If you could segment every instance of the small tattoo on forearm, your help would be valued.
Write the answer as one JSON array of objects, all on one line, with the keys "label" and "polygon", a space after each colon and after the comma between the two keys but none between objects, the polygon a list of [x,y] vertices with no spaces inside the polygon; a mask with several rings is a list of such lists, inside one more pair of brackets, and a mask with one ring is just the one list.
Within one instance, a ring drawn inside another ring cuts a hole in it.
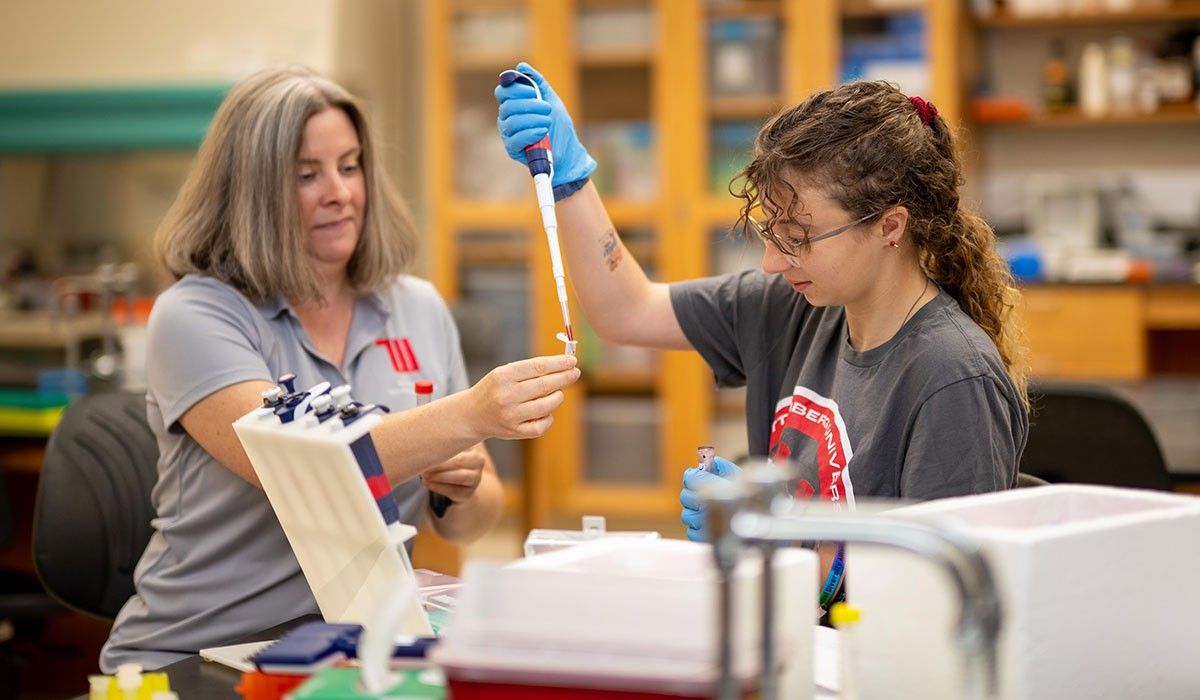
[{"label": "small tattoo on forearm", "polygon": [[622,260],[622,249],[620,241],[615,230],[610,228],[600,238],[604,259],[609,271],[614,271]]}]

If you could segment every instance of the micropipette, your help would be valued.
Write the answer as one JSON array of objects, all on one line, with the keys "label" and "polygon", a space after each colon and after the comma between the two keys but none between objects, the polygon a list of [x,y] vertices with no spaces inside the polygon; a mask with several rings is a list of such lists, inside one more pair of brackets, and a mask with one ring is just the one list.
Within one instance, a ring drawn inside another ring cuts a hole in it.
[{"label": "micropipette", "polygon": [[[574,341],[568,306],[565,282],[565,275],[557,231],[557,223],[552,185],[553,157],[548,134],[540,140],[524,149],[526,156],[529,170],[533,178],[540,212],[550,251],[552,269],[566,333],[566,341]],[[529,76],[514,70],[505,70],[499,75],[500,85],[506,87],[516,82],[532,86],[539,101],[543,98],[536,82]]]}]

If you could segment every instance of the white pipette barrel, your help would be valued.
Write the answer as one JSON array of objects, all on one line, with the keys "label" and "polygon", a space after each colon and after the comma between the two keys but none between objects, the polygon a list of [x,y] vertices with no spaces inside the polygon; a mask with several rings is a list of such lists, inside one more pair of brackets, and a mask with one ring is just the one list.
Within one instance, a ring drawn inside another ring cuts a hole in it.
[{"label": "white pipette barrel", "polygon": [[556,291],[565,327],[570,330],[571,326],[565,281],[565,274],[557,231],[557,222],[550,174],[540,173],[533,177],[538,204],[542,219],[543,226],[549,246],[553,276],[555,280]]}]

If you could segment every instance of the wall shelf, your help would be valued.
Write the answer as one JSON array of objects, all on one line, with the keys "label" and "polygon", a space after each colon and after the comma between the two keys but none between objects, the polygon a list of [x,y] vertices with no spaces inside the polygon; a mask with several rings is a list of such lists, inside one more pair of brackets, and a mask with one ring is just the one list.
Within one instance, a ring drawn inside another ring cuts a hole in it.
[{"label": "wall shelf", "polygon": [[653,60],[653,51],[651,47],[639,47],[615,48],[603,48],[587,49],[580,52],[579,61],[582,67],[590,69],[636,67],[644,67],[649,69]]},{"label": "wall shelf", "polygon": [[732,120],[737,119],[753,119],[769,117],[779,111],[783,105],[783,99],[775,94],[764,96],[713,97],[710,103],[712,116],[716,119]]},{"label": "wall shelf", "polygon": [[1172,2],[1160,8],[1140,8],[1122,12],[1097,12],[1037,15],[1018,15],[1006,10],[1001,10],[991,15],[977,18],[978,25],[985,28],[1014,28],[1063,27],[1120,24],[1172,22],[1200,19],[1200,2],[1191,1],[1187,2]]},{"label": "wall shelf", "polygon": [[583,381],[587,386],[590,393],[617,394],[631,394],[640,395],[653,393],[657,385],[657,374],[651,370],[625,370],[605,369],[601,367],[586,372]]},{"label": "wall shelf", "polygon": [[531,195],[529,200],[520,202],[489,200],[456,199],[449,205],[447,214],[457,226],[465,228],[475,228],[488,230],[524,226],[536,220],[538,215],[536,202]]},{"label": "wall shelf", "polygon": [[474,51],[460,51],[454,57],[454,66],[457,71],[466,73],[471,72],[494,72],[498,75],[501,70],[514,67],[522,58],[517,51]]},{"label": "wall shelf", "polygon": [[528,248],[523,242],[501,239],[497,240],[475,239],[467,243],[460,243],[460,249],[459,260],[465,265],[483,265],[487,266],[508,265],[523,265],[528,257]]},{"label": "wall shelf", "polygon": [[605,199],[607,211],[615,226],[619,228],[633,228],[653,225],[658,217],[658,206],[655,200],[638,201],[634,200],[625,200],[609,197]]},{"label": "wall shelf", "polygon": [[1059,113],[1038,114],[1022,120],[979,120],[979,124],[1054,128],[1065,127],[1155,126],[1173,124],[1200,124],[1200,109],[1190,103],[1164,105],[1152,113],[1144,113],[1134,112],[1125,114],[1119,113],[1110,114],[1100,117],[1090,117],[1075,109]]},{"label": "wall shelf", "polygon": [[778,0],[726,0],[722,2],[710,3],[708,10],[709,18],[718,19],[752,17],[779,17],[782,13],[782,9]]},{"label": "wall shelf", "polygon": [[924,6],[923,0],[901,2],[894,0],[890,3],[878,4],[869,0],[843,0],[841,9],[841,13],[844,18],[880,18],[902,13],[922,12]]},{"label": "wall shelf", "polygon": [[501,9],[521,9],[524,5],[526,0],[453,0],[452,5],[452,9],[459,13],[475,11],[493,11]]}]

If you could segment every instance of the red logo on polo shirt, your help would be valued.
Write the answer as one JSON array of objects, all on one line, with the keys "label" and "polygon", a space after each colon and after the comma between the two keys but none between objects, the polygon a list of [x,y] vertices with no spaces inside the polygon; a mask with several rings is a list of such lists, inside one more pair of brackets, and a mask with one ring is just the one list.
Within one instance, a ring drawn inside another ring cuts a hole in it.
[{"label": "red logo on polo shirt", "polygon": [[419,363],[407,337],[399,338],[381,338],[376,341],[374,345],[386,347],[393,369],[397,372],[415,372],[419,370]]},{"label": "red logo on polo shirt", "polygon": [[[777,404],[770,439],[770,453],[777,458],[787,458],[791,453],[791,447],[783,441],[785,429],[791,429],[809,437],[817,443],[816,450],[820,498],[839,504],[843,503],[854,504],[853,488],[847,468],[853,452],[837,403],[805,387],[797,386],[792,396],[783,399]],[[815,490],[810,483],[801,478],[796,490],[797,498],[811,497]]]}]

